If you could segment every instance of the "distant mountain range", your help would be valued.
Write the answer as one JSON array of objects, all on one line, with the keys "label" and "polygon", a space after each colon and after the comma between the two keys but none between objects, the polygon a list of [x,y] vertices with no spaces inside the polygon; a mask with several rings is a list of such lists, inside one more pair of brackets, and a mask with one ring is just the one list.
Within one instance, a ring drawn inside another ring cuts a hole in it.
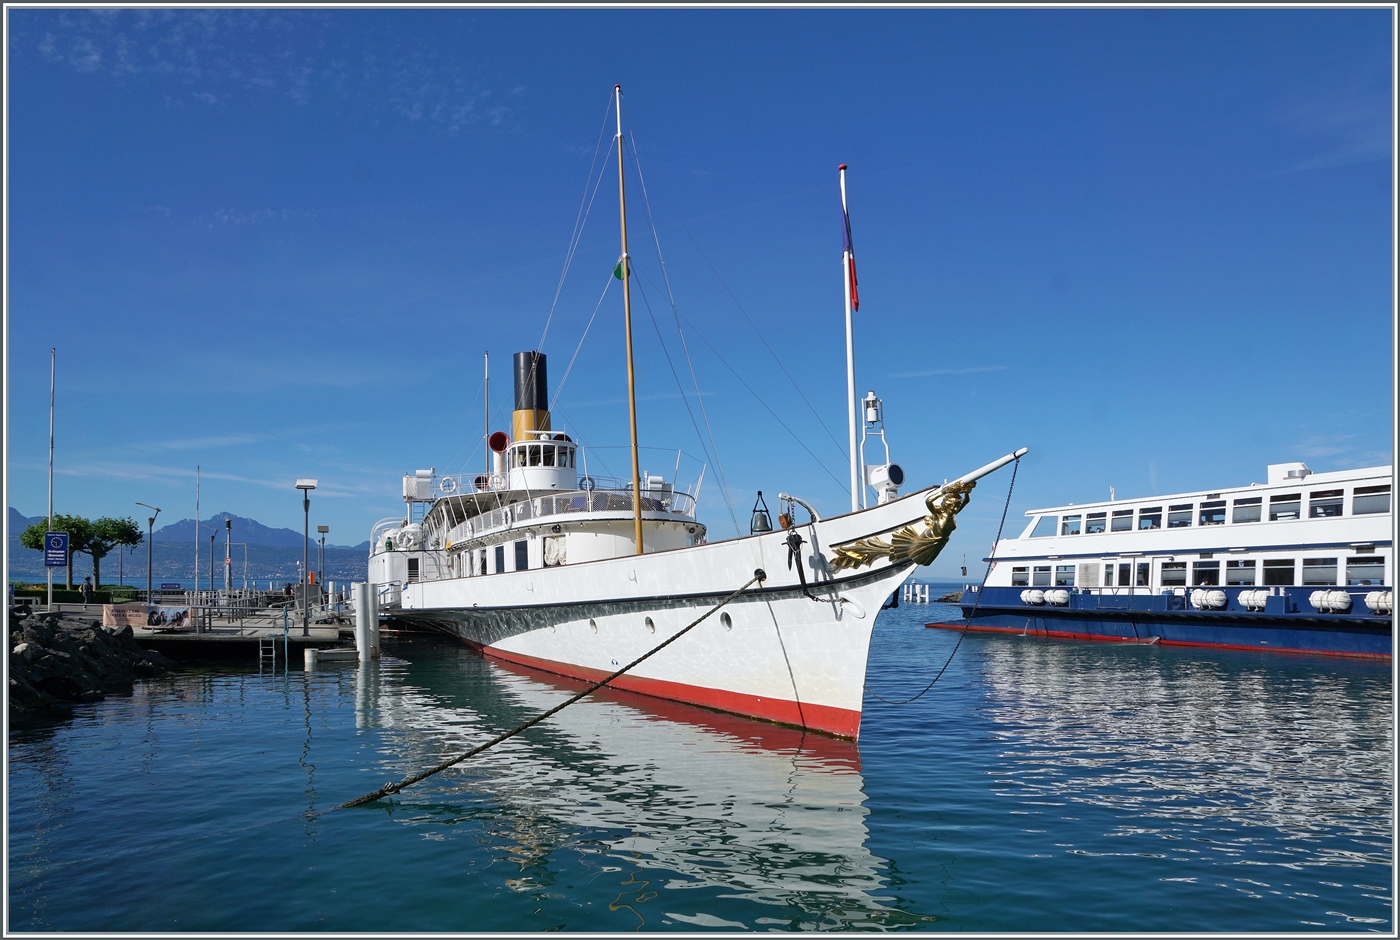
[{"label": "distant mountain range", "polygon": [[[217,534],[222,544],[226,520],[232,520],[233,541],[262,546],[282,546],[302,548],[304,533],[286,528],[270,528],[254,520],[222,512],[200,522],[200,532],[205,535]],[[154,530],[152,537],[153,542],[180,542],[192,544],[194,539],[194,519],[186,518]],[[26,517],[13,507],[9,507],[9,522],[11,535],[17,535],[32,523],[44,520],[44,516]],[[357,545],[327,544],[327,548],[368,550],[369,544],[367,540]],[[313,531],[311,537],[314,543],[317,534]]]},{"label": "distant mountain range", "polygon": [[[201,534],[216,534],[216,579],[222,580],[224,519],[233,519],[233,542],[247,544],[247,573],[251,580],[295,581],[303,550],[303,534],[287,528],[273,529],[253,520],[222,513],[200,523]],[[152,547],[154,577],[191,577],[194,572],[194,520],[184,519],[153,531]],[[45,579],[42,552],[21,547],[19,536],[29,524],[43,521],[44,516],[28,517],[9,507],[9,579],[36,582]],[[369,541],[356,546],[325,546],[325,577],[330,580],[365,580]],[[119,559],[115,551],[102,561],[102,582],[116,584],[121,570],[128,584],[145,577],[147,551],[144,545]],[[232,551],[235,582],[240,584],[244,573],[244,548],[236,543]],[[91,573],[91,562],[85,554],[74,557],[75,583]],[[202,540],[200,562],[201,576],[208,577],[208,541]],[[312,563],[316,563],[318,547],[313,541],[310,551]],[[54,569],[61,578],[65,569]]]}]

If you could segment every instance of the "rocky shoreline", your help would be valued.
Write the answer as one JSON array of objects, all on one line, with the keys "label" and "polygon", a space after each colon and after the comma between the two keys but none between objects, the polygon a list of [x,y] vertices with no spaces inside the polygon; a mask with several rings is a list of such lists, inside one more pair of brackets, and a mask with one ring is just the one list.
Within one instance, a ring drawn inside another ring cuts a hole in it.
[{"label": "rocky shoreline", "polygon": [[9,729],[34,727],[67,717],[73,704],[97,702],[110,693],[130,693],[136,681],[166,674],[176,666],[173,660],[137,645],[131,627],[103,628],[97,620],[69,620],[55,613],[10,620],[9,689]]}]

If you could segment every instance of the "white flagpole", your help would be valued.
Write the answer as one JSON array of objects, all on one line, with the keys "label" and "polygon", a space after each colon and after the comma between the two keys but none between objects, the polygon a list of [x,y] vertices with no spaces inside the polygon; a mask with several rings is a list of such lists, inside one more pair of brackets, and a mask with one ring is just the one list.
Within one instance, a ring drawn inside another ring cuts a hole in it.
[{"label": "white flagpole", "polygon": [[[47,531],[53,531],[53,474],[54,452],[54,417],[56,362],[56,347],[51,349],[51,385],[50,408],[49,461],[48,486],[48,516]],[[47,586],[47,610],[53,610],[53,568],[46,564]],[[46,541],[44,548],[47,557],[48,546]]]},{"label": "white flagpole", "polygon": [[[851,251],[844,249],[842,258],[845,310],[848,420],[850,465],[850,495],[852,513],[859,510],[861,485],[857,449],[857,415],[850,274],[851,270],[850,259]],[[847,213],[845,180],[846,164],[840,166],[840,183],[843,213],[843,218]]]}]

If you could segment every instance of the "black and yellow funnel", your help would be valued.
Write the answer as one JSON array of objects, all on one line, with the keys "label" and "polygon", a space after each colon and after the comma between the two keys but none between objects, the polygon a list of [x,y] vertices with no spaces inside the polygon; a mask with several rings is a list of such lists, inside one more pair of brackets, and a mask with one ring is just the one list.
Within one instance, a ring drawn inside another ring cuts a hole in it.
[{"label": "black and yellow funnel", "polygon": [[551,429],[547,387],[546,354],[534,351],[514,353],[514,383],[515,403],[512,419],[512,439],[518,441],[528,439],[530,431],[547,431]]}]

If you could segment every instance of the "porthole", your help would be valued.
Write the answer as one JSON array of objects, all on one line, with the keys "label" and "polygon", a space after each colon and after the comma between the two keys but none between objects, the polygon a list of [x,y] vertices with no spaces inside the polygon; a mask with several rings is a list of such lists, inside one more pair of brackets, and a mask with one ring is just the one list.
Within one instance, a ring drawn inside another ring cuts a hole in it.
[{"label": "porthole", "polygon": [[732,620],[730,616],[727,612],[722,612],[720,619],[721,624],[726,631],[731,631],[733,628]]},{"label": "porthole", "polygon": [[654,634],[656,629],[653,619],[650,616],[645,619],[645,626],[648,632]]},{"label": "porthole", "polygon": [[589,623],[589,627],[591,632],[596,634],[598,632],[598,628],[595,620],[590,618]]}]

